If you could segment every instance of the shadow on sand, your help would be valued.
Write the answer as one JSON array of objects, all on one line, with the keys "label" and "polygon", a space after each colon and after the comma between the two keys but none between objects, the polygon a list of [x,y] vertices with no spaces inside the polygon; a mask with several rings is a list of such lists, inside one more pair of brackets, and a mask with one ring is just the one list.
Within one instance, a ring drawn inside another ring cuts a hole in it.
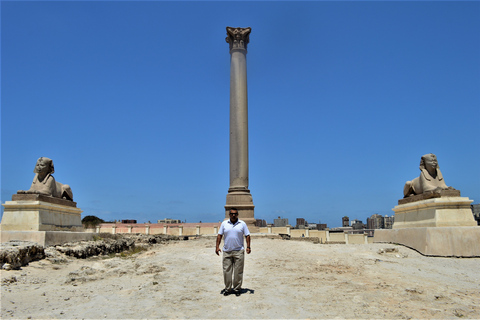
[{"label": "shadow on sand", "polygon": [[[243,288],[240,290],[240,294],[244,294],[248,293],[250,294],[254,294],[255,290],[247,288]],[[224,294],[226,290],[224,289],[223,288],[220,292],[220,294]],[[235,294],[233,293],[235,292],[231,291],[227,294],[230,295]]]}]

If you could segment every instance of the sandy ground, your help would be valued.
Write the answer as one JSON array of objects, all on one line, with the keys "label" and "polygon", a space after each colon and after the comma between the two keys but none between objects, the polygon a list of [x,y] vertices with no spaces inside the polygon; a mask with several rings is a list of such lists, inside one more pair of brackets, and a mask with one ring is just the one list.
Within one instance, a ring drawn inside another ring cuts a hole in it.
[{"label": "sandy ground", "polygon": [[[220,258],[214,254],[214,238],[203,238],[157,245],[148,250],[129,257],[94,257],[84,260],[70,259],[63,263],[52,263],[46,260],[34,262],[20,270],[1,271],[1,318],[103,319],[176,318],[245,319],[352,318],[438,318],[463,318],[480,319],[480,258],[467,259],[426,257],[405,247],[381,244],[361,245],[326,245],[300,241],[274,239],[252,236],[252,254],[247,255],[242,296],[222,296],[223,281]],[[398,248],[398,252],[378,253],[383,248]]]}]

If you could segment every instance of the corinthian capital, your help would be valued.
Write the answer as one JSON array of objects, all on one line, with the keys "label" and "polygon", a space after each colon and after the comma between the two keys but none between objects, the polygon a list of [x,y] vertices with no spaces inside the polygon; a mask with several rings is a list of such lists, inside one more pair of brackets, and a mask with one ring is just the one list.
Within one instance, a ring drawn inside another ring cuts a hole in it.
[{"label": "corinthian capital", "polygon": [[229,44],[230,50],[231,51],[235,49],[242,50],[247,50],[247,45],[249,42],[249,35],[251,31],[251,27],[243,28],[238,28],[226,27],[227,33],[226,42],[230,43]]}]

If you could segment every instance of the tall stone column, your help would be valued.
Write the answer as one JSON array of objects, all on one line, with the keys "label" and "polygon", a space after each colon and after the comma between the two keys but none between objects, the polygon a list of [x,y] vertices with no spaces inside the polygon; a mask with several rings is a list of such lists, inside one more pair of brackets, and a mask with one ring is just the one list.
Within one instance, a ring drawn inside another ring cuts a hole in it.
[{"label": "tall stone column", "polygon": [[247,45],[249,42],[250,27],[246,28],[238,28],[226,27],[227,33],[226,41],[229,45],[230,53],[231,57],[230,62],[230,185],[226,199],[225,212],[227,220],[229,217],[229,210],[234,207],[238,209],[240,219],[246,222],[249,228],[253,228],[255,224],[253,199],[248,188],[249,180],[248,157],[248,109],[247,86],[247,72],[246,63]]}]

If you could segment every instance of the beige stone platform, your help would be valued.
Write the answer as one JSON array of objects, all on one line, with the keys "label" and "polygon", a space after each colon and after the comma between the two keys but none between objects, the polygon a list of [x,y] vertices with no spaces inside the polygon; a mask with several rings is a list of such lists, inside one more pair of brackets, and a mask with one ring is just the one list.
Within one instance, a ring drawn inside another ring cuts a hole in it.
[{"label": "beige stone platform", "polygon": [[12,197],[13,201],[7,201],[3,204],[4,210],[1,226],[1,231],[83,231],[83,227],[81,221],[81,216],[82,210],[76,207],[76,203],[71,201],[35,194],[17,194]]},{"label": "beige stone platform", "polygon": [[382,242],[393,243],[397,243],[413,249],[425,255],[430,256],[455,257],[480,257],[480,226],[475,227],[424,227],[412,228],[390,229],[381,229],[375,230],[374,243]]},{"label": "beige stone platform", "polygon": [[480,229],[473,216],[470,205],[473,201],[466,197],[452,196],[448,193],[438,193],[435,197],[411,202],[400,200],[400,204],[393,209],[395,213],[393,229],[381,229],[375,230],[373,242],[384,242],[401,244],[416,250],[422,254],[430,256],[463,257],[480,257]]},{"label": "beige stone platform", "polygon": [[442,227],[465,226],[476,226],[477,224],[473,216],[470,205],[473,201],[466,197],[437,197],[398,205],[393,208],[395,215],[395,219],[393,229],[417,227]]},{"label": "beige stone platform", "polygon": [[61,244],[66,242],[93,239],[93,233],[87,233],[83,232],[83,226],[81,222],[81,216],[82,210],[76,207],[76,203],[71,201],[37,194],[17,194],[12,196],[12,201],[7,201],[3,204],[4,211],[0,228],[1,230],[1,242],[7,242],[11,240],[17,240],[32,241],[44,246],[48,245]]},{"label": "beige stone platform", "polygon": [[2,243],[14,240],[30,241],[35,242],[45,247],[52,245],[60,245],[68,242],[93,240],[94,233],[86,232],[55,231],[1,231],[1,241]]}]

